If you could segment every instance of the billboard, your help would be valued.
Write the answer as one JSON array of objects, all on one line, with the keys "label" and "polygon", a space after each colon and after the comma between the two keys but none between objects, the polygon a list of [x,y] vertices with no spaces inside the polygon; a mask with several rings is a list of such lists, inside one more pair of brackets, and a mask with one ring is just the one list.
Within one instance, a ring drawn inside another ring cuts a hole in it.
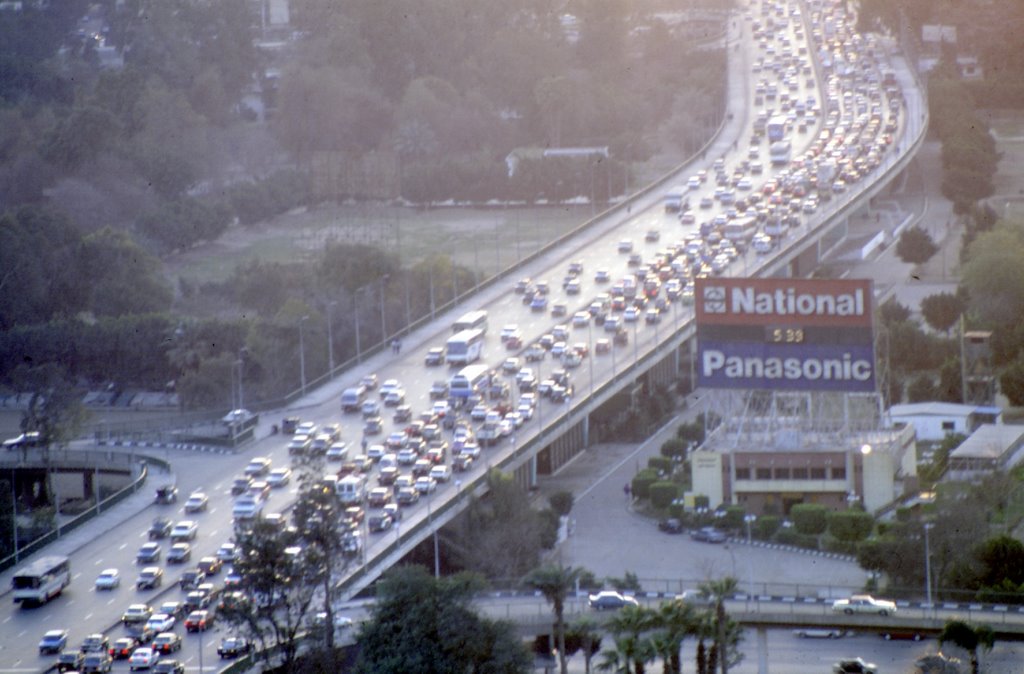
[{"label": "billboard", "polygon": [[870,280],[834,280],[708,278],[695,281],[698,351],[698,385],[710,388],[726,388],[871,392],[876,389],[873,326],[872,286]]}]

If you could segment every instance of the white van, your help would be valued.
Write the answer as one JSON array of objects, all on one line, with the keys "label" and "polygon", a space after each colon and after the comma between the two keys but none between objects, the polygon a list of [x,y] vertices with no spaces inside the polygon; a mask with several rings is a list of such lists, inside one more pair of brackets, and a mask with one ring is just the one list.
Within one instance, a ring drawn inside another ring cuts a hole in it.
[{"label": "white van", "polygon": [[363,477],[358,475],[347,475],[336,482],[335,488],[337,496],[342,504],[351,505],[362,503],[365,495],[365,481]]},{"label": "white van", "polygon": [[353,412],[360,411],[362,405],[366,397],[366,388],[360,384],[360,386],[349,388],[344,390],[341,396],[341,404],[343,412]]}]

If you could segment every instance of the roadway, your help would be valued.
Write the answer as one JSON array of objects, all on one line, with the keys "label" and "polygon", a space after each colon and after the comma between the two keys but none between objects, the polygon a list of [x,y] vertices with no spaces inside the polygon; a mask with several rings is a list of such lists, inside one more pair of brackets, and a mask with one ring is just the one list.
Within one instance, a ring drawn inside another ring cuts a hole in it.
[{"label": "roadway", "polygon": [[[181,595],[173,584],[179,571],[171,565],[163,590],[137,593],[132,587],[136,575],[135,553],[144,540],[155,506],[124,522],[119,532],[88,544],[74,556],[75,581],[63,598],[36,610],[14,610],[1,620],[0,651],[8,671],[35,671],[45,661],[36,655],[36,642],[44,631],[56,627],[70,627],[72,645],[92,631],[110,631],[112,639],[121,635],[115,621],[128,604],[141,601],[152,604]],[[570,244],[542,255],[523,270],[523,275],[550,281],[553,301],[569,301],[569,314],[588,305],[593,296],[607,288],[592,281],[594,269],[607,268],[615,279],[630,272],[616,243],[631,238],[637,251],[647,260],[663,246],[696,231],[696,225],[683,226],[662,211],[660,193],[652,193],[633,203],[631,215],[621,210],[610,213]],[[358,446],[359,422],[351,416],[340,418],[336,391],[365,372],[375,371],[381,379],[398,378],[407,390],[407,401],[416,410],[430,408],[427,392],[432,381],[448,376],[444,370],[425,368],[422,362],[428,348],[443,344],[456,311],[407,340],[402,355],[381,354],[359,371],[307,398],[299,415],[320,424],[341,421],[350,446]],[[211,496],[209,511],[195,516],[201,528],[192,559],[211,554],[232,535],[230,483],[249,457],[203,455],[195,461],[174,461],[182,496],[201,488]],[[577,398],[638,360],[673,330],[692,318],[692,310],[674,302],[660,324],[633,323],[629,328],[630,345],[614,349],[608,356],[588,358],[574,374]],[[531,312],[508,287],[491,287],[458,309],[485,308],[492,314],[485,361],[497,367],[506,356],[496,340],[500,326],[516,322],[528,338],[537,338],[557,322],[546,312]],[[730,108],[738,111],[707,153],[708,159],[723,156],[730,167],[746,156],[745,139],[750,136],[752,120],[738,110],[750,110],[754,86],[744,67],[757,47],[744,39],[735,53],[730,49],[730,70],[745,74],[730,77]],[[460,480],[466,483],[481,478],[488,464],[498,462],[513,451],[515,443],[525,443],[544,426],[570,410],[542,400],[533,419],[497,448],[484,450],[484,460]],[[181,658],[190,668],[213,662],[216,638],[207,638],[200,650],[199,637],[189,634]],[[570,260],[584,259],[583,292],[576,298],[564,298],[559,286]],[[277,466],[289,463],[284,437],[274,436],[257,441],[250,453],[270,457]],[[125,586],[110,593],[96,593],[91,587],[95,575],[106,566],[120,568]],[[732,262],[728,274],[747,275],[757,269],[766,258],[750,253]],[[423,503],[407,511],[402,527],[405,531],[428,517],[428,503]],[[296,492],[292,486],[272,495],[268,510],[284,510]],[[371,557],[398,537],[397,532],[367,538]],[[460,486],[454,482],[441,486],[430,499],[436,507],[453,496]],[[589,326],[585,332],[577,330],[568,342],[586,341],[590,346],[603,334]],[[820,90],[800,81],[800,95],[824,99]],[[556,367],[550,357],[535,368],[541,380]],[[690,195],[694,203],[714,189],[710,181]],[[822,123],[819,116],[803,138],[809,143]],[[661,233],[660,242],[645,242],[645,234],[652,229]],[[166,508],[177,519],[185,518],[179,506]],[[826,216],[819,212],[805,226],[814,227]],[[698,167],[691,166],[679,174],[683,178]],[[749,28],[740,23],[740,31],[749,38]],[[762,158],[766,159],[767,144],[762,143]],[[735,140],[739,150],[729,151]]]}]

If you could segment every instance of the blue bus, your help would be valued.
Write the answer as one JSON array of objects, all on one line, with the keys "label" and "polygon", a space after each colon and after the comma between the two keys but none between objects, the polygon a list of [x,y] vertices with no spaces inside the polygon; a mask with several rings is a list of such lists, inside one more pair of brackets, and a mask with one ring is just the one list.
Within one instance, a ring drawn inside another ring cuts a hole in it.
[{"label": "blue bus", "polygon": [[476,361],[480,358],[484,341],[484,332],[479,329],[467,329],[457,333],[446,341],[446,362],[450,365],[468,365]]}]

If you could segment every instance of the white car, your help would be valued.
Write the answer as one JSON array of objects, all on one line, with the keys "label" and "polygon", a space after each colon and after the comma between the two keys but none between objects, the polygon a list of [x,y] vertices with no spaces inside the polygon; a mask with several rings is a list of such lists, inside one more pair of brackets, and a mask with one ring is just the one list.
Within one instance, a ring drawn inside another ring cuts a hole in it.
[{"label": "white car", "polygon": [[517,324],[508,324],[503,327],[501,331],[499,336],[502,343],[506,341],[511,337],[519,333],[519,328]]},{"label": "white car", "polygon": [[147,629],[152,629],[155,633],[172,631],[176,621],[175,617],[168,614],[158,613],[149,618],[146,624]]},{"label": "white car", "polygon": [[184,506],[185,513],[193,513],[207,510],[208,504],[208,497],[204,492],[198,491],[192,493],[189,497]]},{"label": "white car", "polygon": [[379,391],[379,395],[381,399],[386,398],[388,394],[394,391],[402,389],[400,382],[396,379],[387,379],[381,385]]},{"label": "white car", "polygon": [[853,595],[847,599],[841,599],[834,602],[832,608],[833,612],[849,615],[857,613],[863,613],[876,614],[882,616],[887,616],[895,614],[897,610],[896,604],[892,601],[876,599],[869,595]]},{"label": "white car", "polygon": [[422,494],[427,494],[435,491],[437,484],[436,480],[428,475],[417,478],[414,484],[415,489]]},{"label": "white car", "polygon": [[233,562],[237,557],[238,551],[237,546],[233,543],[229,542],[222,544],[216,553],[216,557],[223,562]]},{"label": "white car", "polygon": [[135,671],[139,669],[149,669],[153,667],[159,659],[159,654],[155,649],[147,647],[138,647],[132,654],[129,660],[129,667],[131,671]]},{"label": "white car", "polygon": [[254,457],[245,468],[244,473],[253,477],[260,477],[266,475],[271,470],[271,459],[264,457]]},{"label": "white car", "polygon": [[586,311],[582,311],[574,314],[572,320],[573,327],[588,327],[590,320],[590,313]]},{"label": "white car", "polygon": [[267,478],[267,484],[273,488],[280,488],[286,486],[290,481],[292,473],[291,469],[284,467],[272,470]]},{"label": "white car", "polygon": [[120,577],[118,569],[114,568],[103,569],[95,581],[95,590],[111,590],[120,586]]},{"label": "white car", "polygon": [[177,523],[172,530],[170,536],[172,541],[194,540],[197,536],[198,526],[196,522],[191,520],[182,520]]}]

